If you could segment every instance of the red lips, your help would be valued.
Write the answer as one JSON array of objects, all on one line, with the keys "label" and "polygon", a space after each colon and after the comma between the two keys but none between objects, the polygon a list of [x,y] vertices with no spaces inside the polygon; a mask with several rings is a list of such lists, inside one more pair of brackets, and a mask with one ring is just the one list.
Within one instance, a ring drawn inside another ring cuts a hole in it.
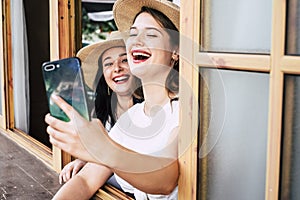
[{"label": "red lips", "polygon": [[145,51],[141,50],[133,50],[132,49],[131,54],[133,58],[133,63],[140,63],[144,62],[151,57],[151,54]]}]

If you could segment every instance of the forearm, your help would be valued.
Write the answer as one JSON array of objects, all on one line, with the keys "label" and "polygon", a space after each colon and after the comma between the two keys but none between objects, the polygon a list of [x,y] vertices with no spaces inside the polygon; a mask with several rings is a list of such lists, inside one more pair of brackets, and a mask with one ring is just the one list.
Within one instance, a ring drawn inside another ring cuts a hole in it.
[{"label": "forearm", "polygon": [[[177,142],[175,139],[167,148],[158,155],[164,155],[169,157],[160,157],[138,153],[124,147],[115,142],[106,134],[99,134],[98,139],[94,138],[93,142],[97,141],[98,145],[89,145],[88,150],[95,159],[95,162],[99,162],[109,167],[112,171],[135,187],[147,193],[154,194],[169,194],[176,187],[179,175],[179,171],[176,148],[177,150]],[[171,148],[174,151],[170,151]]]},{"label": "forearm", "polygon": [[147,193],[152,194],[166,194],[166,195],[171,193],[177,185],[179,174],[179,170],[178,161],[176,160],[169,165],[163,168],[159,169],[158,170],[145,173],[132,173],[116,170],[115,169],[115,173],[119,176],[138,189]]},{"label": "forearm", "polygon": [[81,170],[81,171],[77,174],[64,185],[63,186],[57,193],[54,198],[55,199],[90,199],[101,186],[104,185],[108,178],[111,176],[112,172],[109,168],[105,167],[105,166],[92,163],[87,163]]},{"label": "forearm", "polygon": [[93,195],[93,193],[91,193],[85,180],[80,176],[76,175],[59,189],[59,190],[55,195],[53,198],[53,200],[62,200],[60,199],[69,200],[79,200],[90,199]]}]

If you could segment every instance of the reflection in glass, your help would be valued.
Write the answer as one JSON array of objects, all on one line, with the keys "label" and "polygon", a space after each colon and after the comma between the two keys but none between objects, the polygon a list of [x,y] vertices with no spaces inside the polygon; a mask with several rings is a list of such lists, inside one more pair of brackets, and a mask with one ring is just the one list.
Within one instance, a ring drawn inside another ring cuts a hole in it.
[{"label": "reflection in glass", "polygon": [[266,154],[267,144],[268,120],[269,74],[259,73],[211,69],[202,69],[199,94],[200,100],[200,129],[199,144],[198,199],[211,200],[220,199],[241,200],[264,199],[265,193]]},{"label": "reflection in glass", "polygon": [[300,76],[290,75],[285,75],[284,100],[283,126],[283,134],[282,159],[281,184],[281,195],[280,199],[286,199],[293,200],[300,199],[300,193],[299,189],[300,181],[300,133],[300,123],[299,125],[300,117]]},{"label": "reflection in glass", "polygon": [[230,52],[261,53],[270,53],[271,31],[272,0],[267,0],[263,1],[259,0],[215,0],[204,0],[203,8],[204,10],[204,16],[202,30],[202,43],[204,51]]},{"label": "reflection in glass", "polygon": [[287,31],[286,35],[287,39],[286,48],[286,53],[292,55],[300,55],[300,37],[298,37],[300,33],[300,1],[296,0],[290,0],[288,1],[287,12]]}]

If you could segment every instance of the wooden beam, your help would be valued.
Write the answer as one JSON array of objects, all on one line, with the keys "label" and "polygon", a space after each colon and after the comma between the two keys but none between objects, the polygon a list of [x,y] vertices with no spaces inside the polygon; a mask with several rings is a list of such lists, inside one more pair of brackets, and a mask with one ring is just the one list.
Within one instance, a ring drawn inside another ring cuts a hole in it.
[{"label": "wooden beam", "polygon": [[[181,24],[180,31],[181,35],[180,40],[180,91],[179,95],[180,97],[181,112],[180,119],[181,124],[179,138],[179,154],[180,174],[178,186],[179,191],[178,195],[179,199],[196,199],[197,197],[197,154],[198,113],[198,94],[199,74],[198,67],[194,65],[194,55],[200,39],[199,31],[198,27],[200,22],[194,16],[200,16],[200,1],[191,1],[183,0],[181,3],[181,13],[180,20]],[[192,16],[188,14],[193,13]]]},{"label": "wooden beam", "polygon": [[0,82],[1,88],[0,87],[1,108],[2,112],[0,114],[0,127],[6,129],[6,97],[5,92],[7,91],[6,88],[6,77],[5,62],[6,56],[5,51],[6,53],[6,47],[4,43],[6,37],[5,30],[6,25],[5,20],[5,16],[3,12],[3,8],[2,1],[0,4],[0,16],[2,16],[2,23],[0,23],[0,62],[1,70],[0,68],[1,78],[0,76],[1,84]]},{"label": "wooden beam", "polygon": [[209,67],[226,69],[239,70],[253,71],[264,72],[269,72],[270,70],[270,56],[268,55],[246,54],[241,54],[213,53],[209,53],[201,52],[196,55],[196,64],[203,67]]},{"label": "wooden beam", "polygon": [[283,57],[285,48],[285,21],[286,1],[284,0],[279,1],[273,0],[272,21],[272,36],[271,59],[270,82],[269,105],[269,109],[268,138],[267,152],[266,173],[266,180],[265,195],[265,199],[270,200],[278,199],[279,187],[280,161],[281,136],[282,120],[283,87],[284,81],[284,75],[280,68],[280,59]]}]

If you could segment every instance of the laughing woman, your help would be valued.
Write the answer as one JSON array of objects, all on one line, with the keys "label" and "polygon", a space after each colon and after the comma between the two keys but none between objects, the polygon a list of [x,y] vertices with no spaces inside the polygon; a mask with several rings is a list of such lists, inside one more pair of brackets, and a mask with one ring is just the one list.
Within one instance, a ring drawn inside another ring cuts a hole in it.
[{"label": "laughing woman", "polygon": [[[82,67],[87,86],[92,89],[96,88],[96,97],[94,103],[95,107],[93,113],[105,126],[106,130],[109,132],[111,128],[119,117],[133,105],[143,101],[143,97],[140,80],[132,75],[129,69],[124,41],[119,32],[112,32],[106,41],[93,44],[81,49],[77,54],[82,62]],[[60,184],[69,180],[76,175],[79,171],[86,163],[84,160],[76,159],[66,165],[60,173],[59,178]]]},{"label": "laughing woman", "polygon": [[[45,120],[49,125],[47,129],[52,144],[82,159],[101,164],[116,174],[118,182],[125,191],[134,194],[136,199],[177,199],[177,184],[179,173],[177,149],[177,135],[179,126],[179,104],[177,100],[178,88],[178,56],[177,51],[179,47],[179,7],[166,0],[116,0],[114,7],[114,15],[117,26],[122,31],[129,31],[129,36],[126,43],[127,55],[131,72],[136,76],[141,79],[144,93],[145,101],[132,107],[120,117],[115,125],[108,134],[99,120],[93,119],[90,123],[84,119],[69,105],[57,96],[53,96],[53,101],[59,105],[71,119],[69,123],[64,122],[47,115]],[[75,191],[78,195],[85,192],[86,187]]]},{"label": "laughing woman", "polygon": [[[82,60],[82,66],[87,85],[91,88],[96,87],[96,93],[94,114],[104,124],[107,131],[109,131],[119,117],[132,106],[135,104],[143,101],[141,88],[139,87],[140,81],[132,75],[129,69],[124,41],[118,32],[113,32],[108,40],[90,45],[80,50],[77,55]],[[78,190],[80,188],[85,188],[85,192],[78,196],[79,199],[87,199],[91,197],[106,181],[118,188],[120,186],[116,184],[114,176],[107,180],[112,174],[112,171],[103,165],[88,162],[78,159],[76,159],[65,166],[59,176],[59,183],[67,182],[58,192],[54,197],[54,199],[75,199],[71,194]]]}]

